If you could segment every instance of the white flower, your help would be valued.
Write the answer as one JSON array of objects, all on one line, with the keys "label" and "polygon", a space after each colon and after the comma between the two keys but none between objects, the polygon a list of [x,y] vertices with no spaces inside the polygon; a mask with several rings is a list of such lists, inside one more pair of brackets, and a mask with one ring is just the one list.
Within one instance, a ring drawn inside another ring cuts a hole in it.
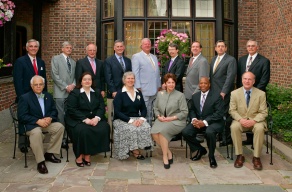
[{"label": "white flower", "polygon": [[139,101],[141,97],[139,96],[141,95],[137,95],[137,98]]}]

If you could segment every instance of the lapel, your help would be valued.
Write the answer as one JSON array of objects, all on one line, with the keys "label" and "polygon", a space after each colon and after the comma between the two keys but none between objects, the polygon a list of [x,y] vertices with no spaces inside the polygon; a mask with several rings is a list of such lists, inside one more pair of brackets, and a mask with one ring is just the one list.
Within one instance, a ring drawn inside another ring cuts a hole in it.
[{"label": "lapel", "polygon": [[[94,72],[88,58],[87,59],[87,55],[84,59],[84,63],[87,69],[88,68],[93,75],[94,73]],[[95,58],[96,66],[97,64],[96,60]],[[96,68],[97,70],[97,67]]]},{"label": "lapel", "polygon": [[[113,55],[112,60],[112,62],[116,65],[117,65],[121,72],[122,70],[123,72],[123,69],[120,62],[119,61],[116,57],[117,56]],[[126,63],[125,66],[126,68]]]},{"label": "lapel", "polygon": [[[82,99],[84,100],[88,107],[89,108],[91,109],[91,103],[90,103],[88,98],[85,92],[81,93],[80,94]],[[91,95],[92,97],[91,93],[90,91],[90,96],[92,101],[92,98]]]},{"label": "lapel", "polygon": [[48,107],[50,104],[50,100],[48,99],[48,95],[47,94],[49,93],[42,93],[45,95],[44,98],[44,107],[45,115],[49,113],[48,112],[49,107]]},{"label": "lapel", "polygon": [[194,105],[195,109],[198,109],[199,114],[201,114],[200,107],[200,101],[201,95],[201,91],[200,94],[196,94],[195,97]]},{"label": "lapel", "polygon": [[[36,111],[37,113],[35,114],[41,114],[41,116],[42,116],[46,115],[44,114],[45,115],[43,115],[42,110],[37,97],[35,93],[32,91],[31,90],[31,94],[29,95],[31,95],[31,99],[35,107],[35,110],[38,110]],[[46,106],[44,112],[45,110],[45,114],[46,113]]]},{"label": "lapel", "polygon": [[[149,66],[150,64],[151,68],[152,69],[155,71],[156,71],[156,65],[154,68],[152,63],[152,62],[151,62],[149,57],[142,51],[141,50],[142,57],[143,55],[144,60],[146,60]],[[154,60],[152,54],[149,53],[150,56],[152,60],[154,63]]]},{"label": "lapel", "polygon": [[248,110],[254,105],[255,97],[256,99],[257,90],[254,88],[252,88],[252,92],[250,96],[249,108],[248,106],[247,110]]},{"label": "lapel", "polygon": [[[217,72],[224,63],[227,57],[227,53],[226,52],[223,58],[222,58],[218,64],[218,66],[217,66],[215,71],[214,74],[217,73]],[[216,58],[213,66],[215,65],[216,61],[218,56]],[[213,68],[212,66],[212,71],[213,69]]]},{"label": "lapel", "polygon": [[253,69],[256,64],[260,61],[260,55],[258,54],[251,64],[249,70],[249,71]]},{"label": "lapel", "polygon": [[33,65],[28,55],[29,54],[26,54],[25,61],[26,64],[28,69],[30,69],[30,70],[34,75],[35,73],[35,72],[33,68]]},{"label": "lapel", "polygon": [[[70,70],[69,72],[69,68],[67,62],[67,61],[62,54],[60,54],[58,59],[59,59],[62,64],[69,75],[71,75]],[[72,63],[73,63],[71,58],[70,56],[69,61],[71,65],[71,70],[73,67]]]},{"label": "lapel", "polygon": [[38,70],[38,74],[40,75],[40,73],[44,70],[43,66],[44,67],[42,64],[42,60],[40,58],[36,57]]},{"label": "lapel", "polygon": [[[239,102],[238,100],[239,107],[241,103],[245,103],[241,106],[244,106],[243,110],[244,114],[248,109],[246,104],[245,91],[243,88],[243,87],[239,89]],[[251,106],[251,97],[250,100],[249,106]]]},{"label": "lapel", "polygon": [[245,62],[240,66],[242,71],[243,74],[246,70],[246,66],[247,60],[249,55],[245,55],[247,56],[244,56],[243,62]]},{"label": "lapel", "polygon": [[[168,72],[172,70],[175,66],[177,63],[178,57],[180,56],[177,56],[168,70]],[[171,60],[169,60],[168,64],[168,68],[169,66]]]},{"label": "lapel", "polygon": [[207,109],[211,109],[208,107],[209,103],[208,100],[210,100],[212,96],[212,94],[210,90],[209,91],[207,97],[205,98],[205,102],[203,107],[202,110],[202,115],[206,110]]},{"label": "lapel", "polygon": [[190,62],[187,68],[186,76],[197,64],[198,64],[201,57],[201,55],[199,55],[194,62],[190,68]]}]

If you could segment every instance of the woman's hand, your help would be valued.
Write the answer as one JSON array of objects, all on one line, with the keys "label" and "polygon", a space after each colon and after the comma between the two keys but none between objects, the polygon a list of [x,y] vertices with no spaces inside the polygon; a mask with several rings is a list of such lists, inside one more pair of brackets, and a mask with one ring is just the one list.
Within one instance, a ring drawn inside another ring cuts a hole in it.
[{"label": "woman's hand", "polygon": [[99,120],[97,117],[95,117],[91,119],[92,123],[92,124],[90,125],[95,126],[98,124]]},{"label": "woman's hand", "polygon": [[84,120],[84,123],[88,125],[92,125],[92,123],[91,119],[87,118]]},{"label": "woman's hand", "polygon": [[177,119],[177,117],[176,116],[166,117],[162,116],[158,116],[158,120],[162,122],[169,122]]},{"label": "woman's hand", "polygon": [[144,120],[138,119],[134,121],[133,124],[133,125],[137,127],[141,126],[144,122]]}]

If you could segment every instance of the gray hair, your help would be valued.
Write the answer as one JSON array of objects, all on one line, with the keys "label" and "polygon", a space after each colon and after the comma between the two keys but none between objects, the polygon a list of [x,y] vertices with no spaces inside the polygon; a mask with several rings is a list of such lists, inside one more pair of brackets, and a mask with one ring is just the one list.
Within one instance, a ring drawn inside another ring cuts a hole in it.
[{"label": "gray hair", "polygon": [[151,44],[151,40],[148,38],[143,38],[141,41],[141,45],[143,41],[149,41]]},{"label": "gray hair", "polygon": [[62,46],[63,48],[67,46],[71,46],[72,48],[72,44],[68,41],[64,41],[62,44]]},{"label": "gray hair", "polygon": [[134,76],[135,79],[135,75],[134,72],[130,71],[127,71],[129,72],[125,72],[123,75],[123,79],[122,77],[123,83],[125,81],[126,77],[130,76]]},{"label": "gray hair", "polygon": [[124,46],[124,41],[123,41],[119,39],[117,39],[116,41],[115,39],[114,45],[116,45],[118,43],[122,43]]},{"label": "gray hair", "polygon": [[258,42],[257,41],[253,39],[249,39],[246,44],[246,45],[250,42],[255,42],[256,46],[258,46]]},{"label": "gray hair", "polygon": [[88,51],[88,49],[89,45],[94,45],[97,52],[97,46],[95,44],[91,43],[87,45],[86,47],[86,51]]},{"label": "gray hair", "polygon": [[45,80],[42,76],[36,75],[32,77],[30,81],[31,86],[32,85],[35,78],[36,79],[42,79],[42,80],[45,85]]},{"label": "gray hair", "polygon": [[27,45],[31,42],[36,42],[36,43],[39,48],[40,44],[39,41],[38,41],[34,39],[31,39],[27,41],[26,46],[27,47],[29,46]]}]

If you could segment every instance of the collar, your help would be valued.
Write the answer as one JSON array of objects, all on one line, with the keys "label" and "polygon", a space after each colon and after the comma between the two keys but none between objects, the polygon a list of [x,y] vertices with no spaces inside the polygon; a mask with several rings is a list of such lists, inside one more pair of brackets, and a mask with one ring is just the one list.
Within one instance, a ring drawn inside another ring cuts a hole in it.
[{"label": "collar", "polygon": [[[247,90],[243,87],[244,93],[245,94],[246,94],[246,90],[247,92],[248,90]],[[250,91],[251,94],[252,92],[253,86],[249,91]]]},{"label": "collar", "polygon": [[[82,88],[80,88],[80,93],[82,93],[86,91]],[[96,92],[91,88],[90,88],[90,92]]]},{"label": "collar", "polygon": [[89,61],[93,60],[95,63],[95,58],[93,58],[93,59],[88,56],[87,57]]},{"label": "collar", "polygon": [[32,56],[28,54],[28,56],[32,62],[34,58],[35,59],[37,60],[36,56],[34,57],[32,57]]},{"label": "collar", "polygon": [[37,97],[38,98],[44,98],[45,94],[41,93],[39,94],[35,93],[35,94]]},{"label": "collar", "polygon": [[142,50],[142,51],[147,57],[148,55],[151,56],[151,53],[148,54],[146,53]]},{"label": "collar", "polygon": [[[128,92],[127,88],[125,87],[127,86],[123,86],[122,91],[123,92]],[[134,86],[134,91],[136,92],[140,92],[135,88]]]},{"label": "collar", "polygon": [[[225,52],[224,54],[220,56],[220,62],[222,59],[226,54]],[[219,56],[218,54],[216,59],[218,59],[218,55]]]},{"label": "collar", "polygon": [[177,55],[173,58],[170,59],[173,61],[179,56]]},{"label": "collar", "polygon": [[67,57],[69,57],[70,60],[70,56],[68,56],[63,53],[62,54],[66,61],[67,61]]},{"label": "collar", "polygon": [[255,53],[252,57],[250,54],[248,56],[248,61],[251,56],[252,58],[252,62],[256,57],[258,54],[259,53]]},{"label": "collar", "polygon": [[201,90],[201,96],[204,94],[206,95],[204,96],[207,96],[210,90],[210,89],[204,93],[203,92]]}]

